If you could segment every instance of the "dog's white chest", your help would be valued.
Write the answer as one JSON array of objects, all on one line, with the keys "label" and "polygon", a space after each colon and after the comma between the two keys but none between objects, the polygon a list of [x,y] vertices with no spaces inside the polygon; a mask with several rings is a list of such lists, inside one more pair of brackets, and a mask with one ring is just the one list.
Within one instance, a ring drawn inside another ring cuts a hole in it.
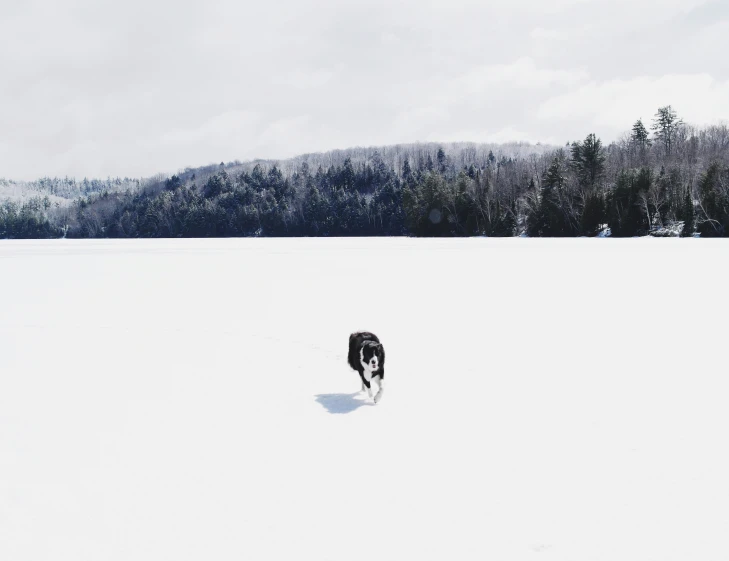
[{"label": "dog's white chest", "polygon": [[371,381],[373,377],[377,376],[378,374],[378,370],[373,371],[371,367],[363,362],[362,361],[363,371],[363,376],[366,381]]}]

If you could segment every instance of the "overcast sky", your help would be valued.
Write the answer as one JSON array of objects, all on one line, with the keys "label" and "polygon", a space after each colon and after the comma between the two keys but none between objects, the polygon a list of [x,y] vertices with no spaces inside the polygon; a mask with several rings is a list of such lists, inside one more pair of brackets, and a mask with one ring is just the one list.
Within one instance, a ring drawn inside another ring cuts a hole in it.
[{"label": "overcast sky", "polygon": [[594,132],[607,142],[615,139],[641,117],[648,124],[658,106],[671,104],[686,121],[701,124],[729,120],[729,0],[501,0],[405,0],[260,0],[254,3],[237,0],[0,0],[0,178],[32,179],[48,175],[139,177],[222,161],[285,157],[328,149],[422,141],[538,141],[562,144]]}]

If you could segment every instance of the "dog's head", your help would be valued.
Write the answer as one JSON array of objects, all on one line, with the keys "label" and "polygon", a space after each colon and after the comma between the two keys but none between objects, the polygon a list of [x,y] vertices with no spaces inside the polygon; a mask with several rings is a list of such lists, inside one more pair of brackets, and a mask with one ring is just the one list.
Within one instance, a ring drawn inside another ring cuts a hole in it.
[{"label": "dog's head", "polygon": [[381,344],[373,341],[365,341],[360,350],[360,360],[363,366],[374,372],[380,369],[384,361],[384,350]]}]

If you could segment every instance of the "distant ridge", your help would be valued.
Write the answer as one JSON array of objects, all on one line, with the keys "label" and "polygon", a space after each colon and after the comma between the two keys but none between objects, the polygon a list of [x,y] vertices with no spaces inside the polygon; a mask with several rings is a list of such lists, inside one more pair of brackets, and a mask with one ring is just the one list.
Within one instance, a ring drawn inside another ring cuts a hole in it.
[{"label": "distant ridge", "polygon": [[377,154],[387,166],[400,173],[405,158],[427,159],[428,155],[434,160],[439,149],[443,150],[447,156],[459,166],[473,164],[478,167],[485,166],[490,152],[497,158],[523,159],[531,155],[541,155],[556,150],[556,146],[538,143],[532,144],[525,142],[494,143],[456,142],[424,142],[379,146],[355,147],[319,152],[313,152],[282,159],[255,159],[243,161],[221,162],[161,173],[150,177],[130,178],[111,178],[101,179],[44,177],[33,181],[18,181],[0,178],[0,200],[25,200],[35,197],[48,197],[53,202],[64,204],[75,199],[106,192],[110,193],[132,191],[161,182],[175,174],[185,181],[194,176],[201,181],[221,170],[221,165],[230,174],[249,172],[257,165],[267,170],[275,166],[283,173],[284,177],[289,177],[305,162],[313,172],[319,167],[341,166],[348,157],[354,166],[366,164]]}]

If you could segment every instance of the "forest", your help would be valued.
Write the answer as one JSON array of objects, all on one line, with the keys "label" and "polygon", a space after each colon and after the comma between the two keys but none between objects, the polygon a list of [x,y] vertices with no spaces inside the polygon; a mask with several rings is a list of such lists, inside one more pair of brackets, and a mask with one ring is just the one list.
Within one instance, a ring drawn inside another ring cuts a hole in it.
[{"label": "forest", "polygon": [[628,133],[606,146],[594,133],[560,147],[538,145],[418,144],[353,149],[306,155],[280,162],[267,161],[222,163],[144,180],[112,179],[103,181],[43,179],[31,185],[36,196],[0,202],[0,238],[81,238],[307,236],[502,236],[557,237],[592,236],[689,236],[712,237],[729,235],[729,128],[726,124],[698,127],[685,123],[671,106],[660,107],[649,124],[638,119]]}]

